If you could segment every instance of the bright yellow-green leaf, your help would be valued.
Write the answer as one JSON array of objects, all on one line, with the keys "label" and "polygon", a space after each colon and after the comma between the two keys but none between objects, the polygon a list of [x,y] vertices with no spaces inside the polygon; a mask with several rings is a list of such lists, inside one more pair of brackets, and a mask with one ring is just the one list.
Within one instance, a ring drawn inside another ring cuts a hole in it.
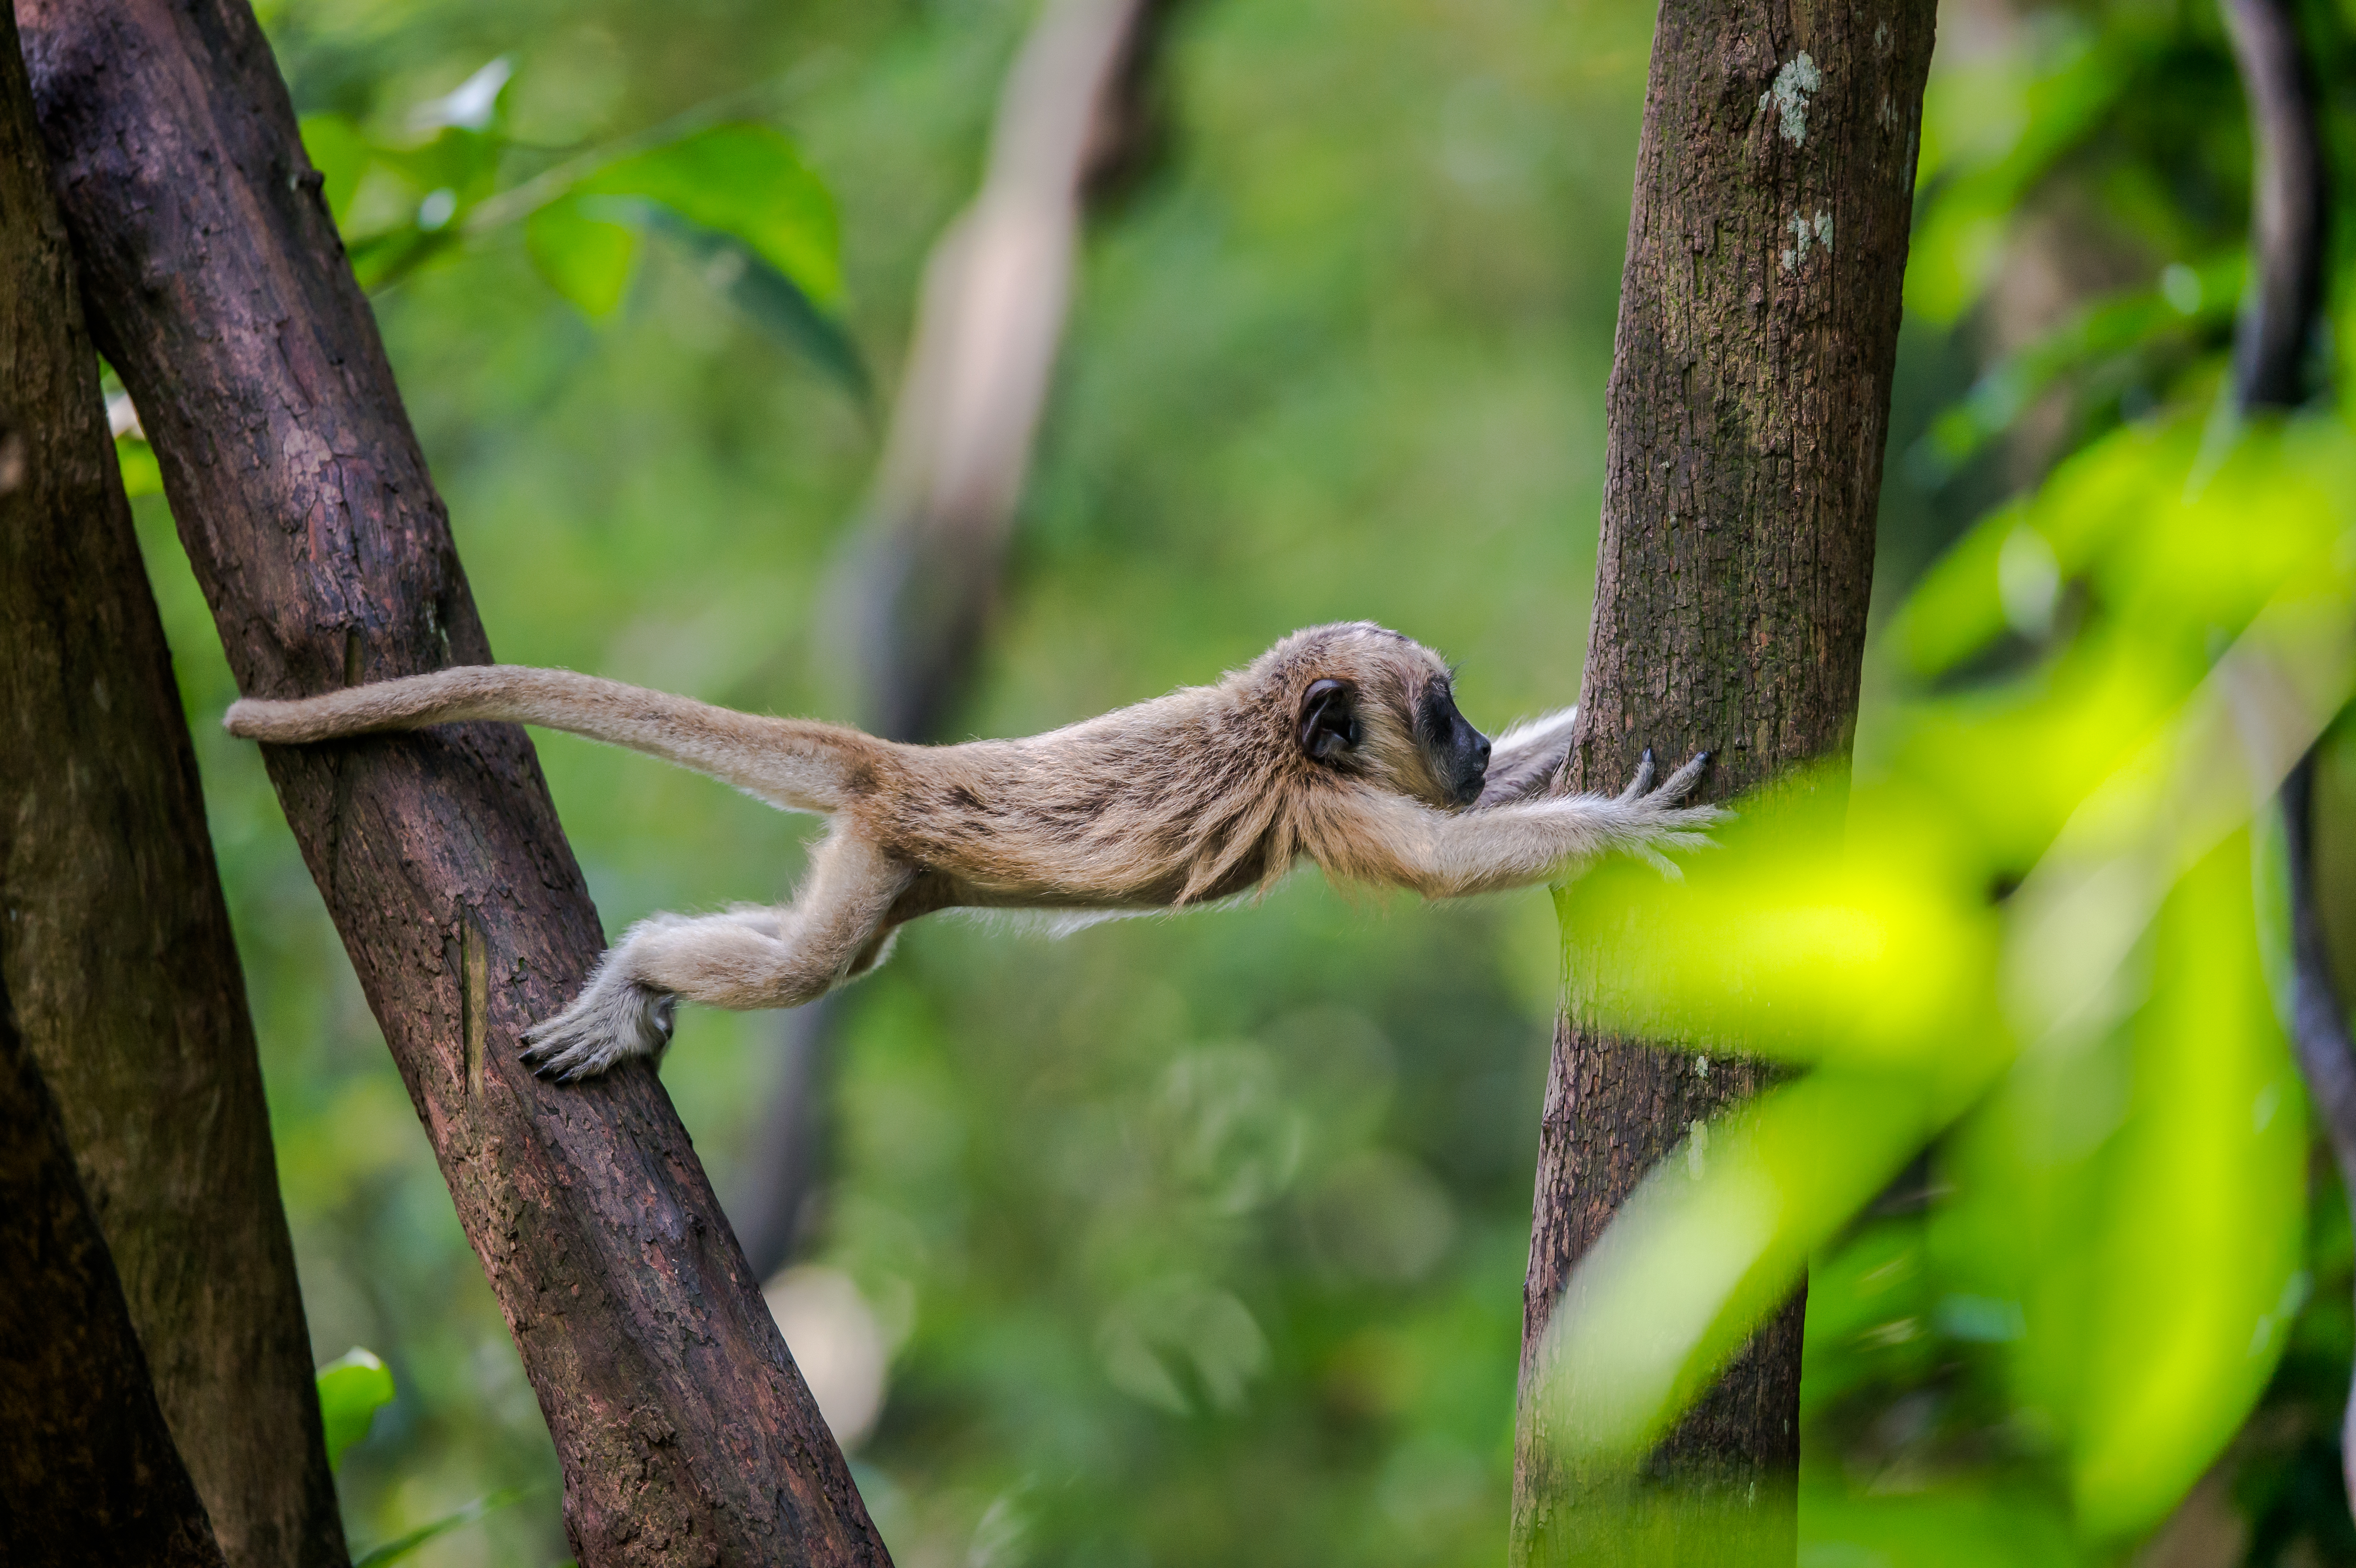
[{"label": "bright yellow-green leaf", "polygon": [[1551,1360],[1543,1391],[1556,1439],[1590,1459],[1610,1462],[1639,1456],[1798,1282],[1808,1257],[1880,1190],[1940,1125],[1935,1099],[1919,1078],[1826,1069],[1762,1098],[1723,1124],[1695,1124],[1682,1147],[1647,1178],[1569,1282],[1549,1328]]},{"label": "bright yellow-green leaf", "polygon": [[1920,825],[1889,820],[1851,825],[1836,813],[1840,795],[1829,789],[1815,799],[1777,795],[1737,803],[1737,818],[1718,831],[1719,848],[1687,858],[1684,878],[1673,882],[1640,861],[1612,860],[1572,883],[1560,899],[1573,1009],[1608,1027],[1644,1036],[1738,1041],[1747,1052],[1961,1075],[1975,1082],[2008,1048],[1987,1001],[1994,971],[1994,927],[1980,884],[1955,875],[1956,863]]},{"label": "bright yellow-green leaf", "polygon": [[2151,994],[2131,1026],[2132,1081],[2126,1115],[2107,1162],[2107,1223],[2100,1227],[2083,1341],[2084,1369],[2072,1442],[2074,1488],[2081,1520],[2097,1534],[2126,1534],[2158,1521],[2213,1460],[2253,1407],[2280,1356],[2290,1318],[2300,1302],[2308,1119],[2301,1083],[2273,1008],[2256,945],[2248,835],[2236,834],[2196,866],[2169,898],[2154,937]]}]

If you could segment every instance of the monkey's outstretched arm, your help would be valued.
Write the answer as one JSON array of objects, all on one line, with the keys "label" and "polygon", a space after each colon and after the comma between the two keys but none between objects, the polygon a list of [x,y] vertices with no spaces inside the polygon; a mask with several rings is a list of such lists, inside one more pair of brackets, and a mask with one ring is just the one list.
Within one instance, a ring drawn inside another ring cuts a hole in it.
[{"label": "monkey's outstretched arm", "polygon": [[1662,849],[1702,848],[1710,842],[1701,830],[1726,815],[1715,807],[1677,805],[1697,778],[1708,754],[1697,755],[1655,790],[1649,753],[1630,787],[1618,797],[1581,795],[1537,800],[1449,814],[1398,797],[1362,797],[1361,841],[1379,861],[1344,869],[1344,874],[1395,882],[1433,897],[1452,897],[1534,884],[1614,849],[1632,851],[1672,870]]},{"label": "monkey's outstretched arm", "polygon": [[891,935],[886,916],[915,873],[863,837],[837,828],[815,851],[808,876],[790,904],[776,908],[745,908],[707,918],[658,915],[633,926],[606,955],[576,1000],[562,1013],[527,1032],[525,1060],[540,1073],[568,1080],[594,1074],[632,1055],[659,1055],[669,1040],[674,1007],[680,997],[733,1009],[783,1008],[808,1002],[879,961]]},{"label": "monkey's outstretched arm", "polygon": [[503,666],[467,666],[292,700],[244,699],[230,705],[223,724],[235,736],[277,743],[300,743],[369,732],[477,720],[514,721],[557,729],[654,755],[713,776],[784,809],[826,812],[840,810],[873,774],[888,746],[856,731],[813,721],[754,716],[678,697],[568,671]]}]

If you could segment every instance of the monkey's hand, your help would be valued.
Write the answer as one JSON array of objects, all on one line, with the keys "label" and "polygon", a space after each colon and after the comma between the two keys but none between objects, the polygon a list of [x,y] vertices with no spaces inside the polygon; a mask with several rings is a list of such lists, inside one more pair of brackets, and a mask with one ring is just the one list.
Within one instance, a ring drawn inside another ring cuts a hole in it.
[{"label": "monkey's hand", "polygon": [[1401,799],[1363,795],[1354,843],[1372,851],[1359,866],[1343,865],[1343,874],[1408,887],[1432,897],[1454,897],[1562,880],[1595,859],[1616,850],[1638,855],[1674,876],[1677,873],[1664,850],[1700,848],[1711,842],[1703,829],[1725,816],[1716,806],[1681,805],[1707,762],[1707,753],[1695,758],[1657,787],[1649,754],[1627,789],[1617,796],[1585,795],[1544,797],[1456,813],[1442,812]]},{"label": "monkey's hand", "polygon": [[524,1032],[522,1059],[537,1075],[569,1082],[604,1072],[629,1056],[659,1057],[669,1045],[674,1026],[677,996],[630,978],[617,959],[622,950],[611,952],[572,1005],[562,1013]]},{"label": "monkey's hand", "polygon": [[1656,787],[1652,786],[1656,771],[1653,753],[1646,750],[1630,784],[1612,803],[1618,816],[1617,846],[1644,858],[1671,879],[1682,875],[1661,851],[1665,848],[1696,849],[1712,847],[1714,841],[1701,829],[1730,817],[1730,813],[1716,806],[1679,805],[1694,787],[1711,754],[1700,752]]}]

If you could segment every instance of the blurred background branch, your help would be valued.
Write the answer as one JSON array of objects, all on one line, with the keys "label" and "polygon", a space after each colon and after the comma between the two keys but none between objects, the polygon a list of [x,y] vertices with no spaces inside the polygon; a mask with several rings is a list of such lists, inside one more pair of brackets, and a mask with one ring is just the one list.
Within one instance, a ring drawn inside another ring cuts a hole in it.
[{"label": "blurred background branch", "polygon": [[[1049,0],[1032,25],[1001,86],[981,190],[937,241],[926,264],[914,331],[874,488],[826,594],[819,620],[821,662],[847,668],[859,722],[872,732],[907,742],[938,743],[973,681],[1005,573],[1010,541],[1068,312],[1088,208],[1137,177],[1162,134],[1151,70],[1170,0]],[[830,1069],[851,997],[833,995],[785,1014],[779,1024],[780,1072],[731,1214],[755,1269],[766,1277],[791,1260],[809,1233],[828,1142]]]}]

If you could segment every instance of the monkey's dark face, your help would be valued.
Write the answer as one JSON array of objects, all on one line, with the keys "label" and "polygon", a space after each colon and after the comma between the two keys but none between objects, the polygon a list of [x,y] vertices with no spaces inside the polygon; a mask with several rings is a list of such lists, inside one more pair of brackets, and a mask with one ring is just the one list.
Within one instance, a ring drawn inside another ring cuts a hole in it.
[{"label": "monkey's dark face", "polygon": [[1451,805],[1470,805],[1481,794],[1492,750],[1491,741],[1469,724],[1454,703],[1451,683],[1444,678],[1425,683],[1416,711],[1416,735],[1435,777],[1449,788]]},{"label": "monkey's dark face", "polygon": [[1451,675],[1445,664],[1428,649],[1380,628],[1344,627],[1317,662],[1323,668],[1299,699],[1297,738],[1302,752],[1312,761],[1440,806],[1463,806],[1482,793],[1492,743],[1463,719],[1453,699]]}]

